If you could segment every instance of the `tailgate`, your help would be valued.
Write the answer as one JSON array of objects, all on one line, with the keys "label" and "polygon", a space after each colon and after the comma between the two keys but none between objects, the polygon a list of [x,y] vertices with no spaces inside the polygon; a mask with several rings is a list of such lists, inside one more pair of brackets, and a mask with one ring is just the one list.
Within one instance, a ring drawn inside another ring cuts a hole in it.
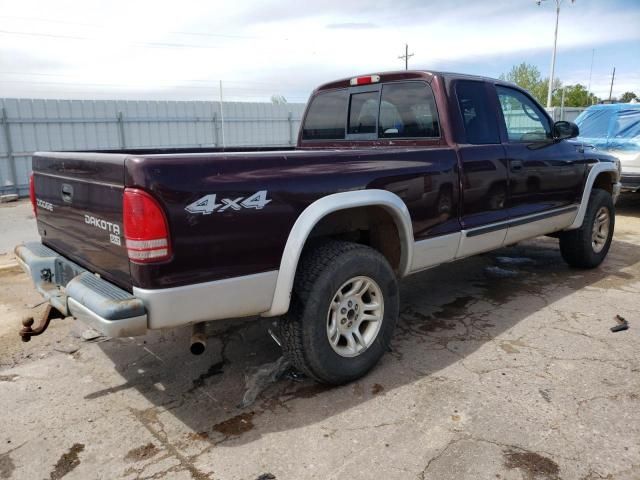
[{"label": "tailgate", "polygon": [[125,154],[76,153],[36,153],[33,158],[33,166],[38,228],[43,243],[87,269],[126,289],[131,289],[129,262],[123,236],[122,213],[124,178]]}]

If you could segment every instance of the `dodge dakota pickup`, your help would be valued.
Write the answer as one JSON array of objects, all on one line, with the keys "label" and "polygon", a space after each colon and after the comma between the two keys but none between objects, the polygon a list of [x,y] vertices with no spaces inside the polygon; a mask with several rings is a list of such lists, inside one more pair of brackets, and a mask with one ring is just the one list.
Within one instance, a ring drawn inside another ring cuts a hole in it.
[{"label": "dodge dakota pickup", "polygon": [[41,152],[34,155],[30,191],[41,241],[16,246],[16,257],[50,305],[42,320],[25,319],[21,335],[25,341],[42,332],[52,318],[72,316],[113,337],[143,335],[147,330],[191,325],[194,330],[192,352],[202,351],[204,322],[237,317],[278,317],[276,335],[287,358],[300,370],[320,382],[338,385],[360,377],[373,367],[388,348],[399,311],[398,280],[415,272],[542,235],[556,236],[563,259],[573,268],[594,268],[604,261],[614,232],[614,204],[620,189],[620,164],[615,158],[571,140],[579,134],[576,124],[564,121],[553,122],[528,92],[512,84],[488,78],[427,71],[400,71],[359,76],[326,83],[313,92],[305,112],[296,148],[169,149],[79,152]]}]

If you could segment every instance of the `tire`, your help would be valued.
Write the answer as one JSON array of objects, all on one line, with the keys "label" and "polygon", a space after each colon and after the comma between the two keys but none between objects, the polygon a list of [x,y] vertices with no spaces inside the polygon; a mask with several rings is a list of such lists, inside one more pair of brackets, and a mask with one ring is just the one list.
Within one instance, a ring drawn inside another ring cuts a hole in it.
[{"label": "tire", "polygon": [[[320,383],[340,385],[360,378],[373,368],[388,349],[398,315],[399,303],[398,287],[395,275],[387,261],[379,252],[367,246],[349,242],[331,240],[313,246],[304,253],[299,263],[289,311],[279,322],[280,336],[284,355],[295,367]],[[365,292],[360,296],[349,294],[359,289]],[[355,328],[360,334],[361,343],[356,340]],[[369,316],[379,318],[375,321],[367,320]]]},{"label": "tire", "polygon": [[614,232],[615,220],[615,211],[612,197],[606,190],[594,188],[590,195],[589,202],[582,225],[579,229],[562,232],[559,236],[561,254],[566,263],[573,267],[587,269],[596,267],[600,265],[608,253]]}]

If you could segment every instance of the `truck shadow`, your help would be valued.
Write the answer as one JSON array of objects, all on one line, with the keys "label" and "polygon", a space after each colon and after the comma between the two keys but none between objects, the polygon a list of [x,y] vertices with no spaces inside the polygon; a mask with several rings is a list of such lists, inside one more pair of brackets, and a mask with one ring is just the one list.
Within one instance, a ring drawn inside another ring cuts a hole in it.
[{"label": "truck shadow", "polygon": [[[169,442],[176,448],[203,451],[214,446],[227,447],[254,441],[266,434],[319,423],[414,382],[437,382],[448,377],[447,368],[465,360],[484,346],[493,342],[491,368],[507,370],[517,362],[517,353],[527,348],[510,330],[542,308],[560,301],[575,291],[589,286],[607,289],[620,288],[634,277],[624,270],[640,261],[640,246],[615,239],[608,258],[600,268],[587,271],[570,269],[562,262],[555,238],[542,238],[432,269],[406,279],[401,285],[401,314],[391,350],[368,376],[350,385],[329,388],[305,379],[285,377],[269,385],[250,407],[238,407],[246,390],[245,374],[279,358],[280,350],[267,333],[273,320],[257,319],[209,324],[207,350],[201,357],[194,357],[188,352],[189,330],[154,333],[137,339],[116,339],[99,345],[113,363],[125,382],[88,394],[87,401],[133,388],[153,406],[141,411],[131,410],[160,441]],[[481,372],[469,370],[468,382],[478,381]],[[328,426],[325,436],[332,435]]]},{"label": "truck shadow", "polygon": [[621,215],[635,217],[640,217],[640,193],[635,192],[633,193],[625,193],[621,194],[616,205],[616,214]]}]

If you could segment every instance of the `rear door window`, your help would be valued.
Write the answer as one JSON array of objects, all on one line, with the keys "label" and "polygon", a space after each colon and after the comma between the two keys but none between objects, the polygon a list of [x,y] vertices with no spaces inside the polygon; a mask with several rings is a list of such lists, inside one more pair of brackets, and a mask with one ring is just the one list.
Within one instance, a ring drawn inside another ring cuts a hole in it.
[{"label": "rear door window", "polygon": [[456,82],[455,90],[468,144],[496,144],[500,143],[497,120],[494,112],[490,105],[486,87],[484,82],[463,80]]},{"label": "rear door window", "polygon": [[347,105],[347,92],[344,90],[337,90],[318,94],[312,101],[306,116],[302,134],[303,140],[341,140],[345,138],[345,129]]},{"label": "rear door window", "polygon": [[420,82],[401,83],[384,85],[382,91],[379,120],[378,134],[379,138],[405,138],[440,137],[438,117],[433,92],[427,84]]}]

